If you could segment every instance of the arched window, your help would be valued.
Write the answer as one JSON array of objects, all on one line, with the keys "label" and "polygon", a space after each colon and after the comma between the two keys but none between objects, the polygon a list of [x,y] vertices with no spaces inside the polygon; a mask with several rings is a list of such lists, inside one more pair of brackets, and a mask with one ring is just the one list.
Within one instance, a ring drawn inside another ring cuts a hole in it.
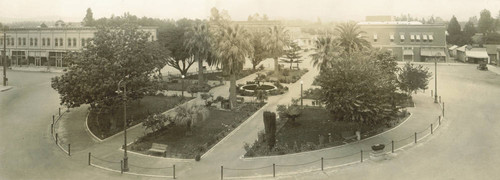
[{"label": "arched window", "polygon": [[83,37],[81,40],[81,46],[84,47],[85,47],[86,43],[86,41]]},{"label": "arched window", "polygon": [[71,47],[71,38],[68,38],[67,44],[68,42],[68,47]]},{"label": "arched window", "polygon": [[58,42],[57,38],[53,39],[56,41],[54,41],[55,43],[56,48],[57,47],[59,43]]},{"label": "arched window", "polygon": [[42,38],[42,46],[45,46],[45,38]]},{"label": "arched window", "polygon": [[63,38],[60,38],[59,41],[60,46],[64,46],[63,42]]},{"label": "arched window", "polygon": [[34,46],[37,46],[38,44],[38,39],[36,38],[34,38]]},{"label": "arched window", "polygon": [[12,36],[11,41],[11,45],[14,46],[15,44],[15,40]]},{"label": "arched window", "polygon": [[50,46],[51,44],[50,45],[51,39],[49,38],[45,39],[47,40],[47,46]]},{"label": "arched window", "polygon": [[23,38],[23,46],[26,46],[26,38]]},{"label": "arched window", "polygon": [[30,38],[30,46],[33,46],[33,38]]},{"label": "arched window", "polygon": [[77,46],[77,42],[76,38],[73,38],[73,46],[76,47]]}]

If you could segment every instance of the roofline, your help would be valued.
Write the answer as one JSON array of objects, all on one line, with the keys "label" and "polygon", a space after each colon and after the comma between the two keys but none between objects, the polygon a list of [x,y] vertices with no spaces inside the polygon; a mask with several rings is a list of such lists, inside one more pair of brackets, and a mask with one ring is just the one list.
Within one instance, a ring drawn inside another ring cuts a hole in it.
[{"label": "roofline", "polygon": [[[39,30],[96,30],[99,28],[95,27],[49,27],[45,28],[37,27],[30,27],[28,28],[12,28],[6,29],[6,32],[15,31],[22,31]],[[158,29],[158,27],[156,26],[140,26],[137,28],[142,29]],[[4,29],[0,29],[0,32],[4,33]]]}]

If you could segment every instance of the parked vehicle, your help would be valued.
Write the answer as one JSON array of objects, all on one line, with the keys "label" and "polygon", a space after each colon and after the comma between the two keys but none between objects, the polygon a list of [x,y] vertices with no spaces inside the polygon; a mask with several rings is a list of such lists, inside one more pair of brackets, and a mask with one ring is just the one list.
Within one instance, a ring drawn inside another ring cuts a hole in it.
[{"label": "parked vehicle", "polygon": [[477,67],[478,70],[488,70],[488,68],[486,64],[487,63],[481,62]]}]

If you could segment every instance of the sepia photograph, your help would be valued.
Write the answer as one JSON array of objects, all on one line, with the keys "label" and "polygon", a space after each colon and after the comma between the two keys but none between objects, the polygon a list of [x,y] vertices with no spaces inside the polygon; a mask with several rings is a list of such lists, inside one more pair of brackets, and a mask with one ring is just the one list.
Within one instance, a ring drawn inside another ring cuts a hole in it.
[{"label": "sepia photograph", "polygon": [[170,179],[193,180],[311,180],[369,180],[373,179],[416,180],[494,180],[500,177],[500,104],[500,0],[209,0],[0,0],[0,70],[1,74],[0,97],[0,180],[151,180]]}]

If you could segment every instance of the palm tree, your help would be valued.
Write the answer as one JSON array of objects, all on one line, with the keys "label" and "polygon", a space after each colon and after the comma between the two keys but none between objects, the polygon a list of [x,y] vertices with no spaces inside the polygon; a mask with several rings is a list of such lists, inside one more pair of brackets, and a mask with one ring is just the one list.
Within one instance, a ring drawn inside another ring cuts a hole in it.
[{"label": "palm tree", "polygon": [[285,54],[285,52],[284,47],[288,45],[287,44],[288,40],[289,40],[288,31],[283,28],[285,27],[279,26],[275,26],[271,28],[269,28],[269,32],[267,37],[264,39],[264,43],[267,50],[271,57],[273,57],[274,61],[275,74],[278,74],[280,70],[278,61],[279,57],[280,57]]},{"label": "palm tree", "polygon": [[338,38],[336,38],[338,45],[343,48],[345,52],[348,55],[352,54],[354,51],[358,51],[368,47],[370,47],[370,43],[365,39],[363,38],[362,34],[367,33],[365,32],[360,30],[359,26],[352,22],[348,22],[350,23],[343,23],[339,25],[336,26],[335,31],[338,35]]},{"label": "palm tree", "polygon": [[192,27],[189,31],[185,32],[188,39],[183,43],[188,49],[190,54],[197,60],[198,64],[198,81],[200,86],[204,82],[203,75],[203,61],[209,58],[211,49],[211,34],[207,25],[202,23]]},{"label": "palm tree", "polygon": [[340,49],[335,42],[334,38],[331,36],[327,36],[325,37],[319,37],[315,42],[315,53],[310,55],[312,58],[312,62],[314,67],[318,68],[320,71],[328,67],[330,63],[334,60],[334,58],[338,56]]},{"label": "palm tree", "polygon": [[236,26],[227,26],[221,29],[218,33],[218,43],[216,47],[217,51],[217,56],[219,57],[222,68],[225,73],[230,75],[230,80],[229,97],[231,109],[234,108],[236,101],[236,74],[242,70],[245,62],[245,57],[249,56],[252,53],[253,49],[249,39],[246,37],[249,37],[247,31],[237,24]]}]

